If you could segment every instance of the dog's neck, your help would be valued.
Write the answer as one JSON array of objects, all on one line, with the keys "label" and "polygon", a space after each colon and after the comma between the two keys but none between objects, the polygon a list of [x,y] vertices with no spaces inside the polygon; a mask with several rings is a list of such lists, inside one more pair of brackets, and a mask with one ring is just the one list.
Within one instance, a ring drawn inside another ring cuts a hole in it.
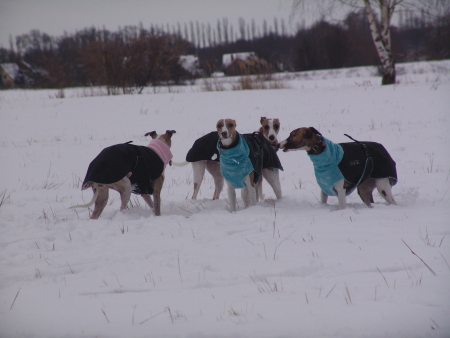
[{"label": "dog's neck", "polygon": [[150,141],[150,142],[147,146],[148,148],[152,150],[160,157],[164,164],[164,168],[166,165],[171,163],[171,160],[173,157],[172,153],[171,153],[169,145],[165,142],[159,139],[154,139]]},{"label": "dog's neck", "polygon": [[317,155],[323,153],[324,150],[326,146],[326,144],[323,140],[321,135],[315,134],[316,141],[312,146],[307,152],[310,155]]}]

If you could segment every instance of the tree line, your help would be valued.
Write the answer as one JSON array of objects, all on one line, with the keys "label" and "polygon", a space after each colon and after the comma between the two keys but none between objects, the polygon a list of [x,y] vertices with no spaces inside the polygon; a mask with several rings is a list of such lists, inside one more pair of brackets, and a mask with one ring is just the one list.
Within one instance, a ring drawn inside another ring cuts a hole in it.
[{"label": "tree line", "polygon": [[[241,18],[237,31],[226,19],[217,21],[217,27],[192,22],[182,25],[145,28],[141,25],[124,27],[113,33],[105,29],[87,28],[70,35],[52,37],[37,30],[15,37],[15,47],[11,37],[10,49],[0,48],[0,63],[23,62],[31,66],[26,76],[30,81],[16,81],[19,85],[38,88],[56,88],[103,85],[107,86],[109,95],[121,91],[125,93],[134,90],[140,91],[146,85],[178,84],[199,75],[187,72],[179,63],[180,55],[193,54],[199,56],[199,65],[205,77],[222,69],[222,56],[227,53],[254,52],[269,65],[269,70],[273,72],[286,71],[299,71],[371,65],[380,65],[367,19],[363,12],[350,12],[342,22],[334,23],[321,19],[308,28],[303,26],[297,27],[295,33],[289,32],[284,21],[275,19],[270,26],[265,20],[262,27],[257,26],[253,20],[248,24]],[[439,17],[432,22],[418,16],[402,17],[399,27],[391,27],[393,53],[396,62],[441,59],[450,58],[450,14]]]}]

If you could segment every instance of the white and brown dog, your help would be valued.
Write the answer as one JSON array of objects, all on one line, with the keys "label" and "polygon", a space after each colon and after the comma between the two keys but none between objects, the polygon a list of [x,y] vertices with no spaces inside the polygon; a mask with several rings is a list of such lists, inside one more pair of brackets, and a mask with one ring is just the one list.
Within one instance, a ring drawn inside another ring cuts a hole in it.
[{"label": "white and brown dog", "polygon": [[[107,203],[110,189],[116,190],[120,193],[121,201],[120,211],[125,210],[130,199],[131,193],[140,194],[148,205],[153,209],[155,216],[161,215],[161,199],[160,195],[164,180],[164,170],[167,164],[171,164],[172,154],[170,150],[171,144],[171,138],[175,131],[173,130],[167,130],[165,134],[158,136],[155,131],[145,134],[145,136],[151,135],[152,139],[147,146],[139,146],[128,143],[114,145],[103,149],[100,153],[90,164],[81,189],[93,188],[94,195],[92,199],[88,204],[74,206],[70,208],[89,207],[96,203],[90,219],[98,219]],[[154,202],[149,196],[153,195]]]},{"label": "white and brown dog", "polygon": [[[213,200],[218,199],[223,188],[224,180],[220,172],[219,155],[217,147],[218,135],[216,130],[207,134],[196,140],[186,156],[186,161],[192,163],[194,189],[192,199],[196,201],[204,176],[206,170],[212,175],[215,188],[213,196]],[[267,144],[263,144],[265,149],[265,154],[262,172],[264,179],[269,183],[278,199],[282,197],[281,187],[279,179],[279,171],[282,167],[276,154],[278,147],[278,143],[277,136],[280,129],[280,122],[278,118],[271,118],[261,117],[260,121],[261,125],[258,131],[259,135],[263,136]],[[262,186],[262,180],[258,182],[257,189],[258,194],[256,199],[263,199]],[[272,148],[267,147],[268,143]]]},{"label": "white and brown dog", "polygon": [[376,187],[381,196],[390,204],[397,204],[391,192],[391,187],[396,184],[397,180],[396,164],[387,151],[381,144],[374,142],[361,142],[354,140],[355,142],[336,144],[327,139],[313,127],[296,129],[290,133],[289,137],[280,143],[279,147],[285,152],[295,150],[306,150],[313,164],[317,181],[321,189],[321,203],[326,203],[329,196],[338,196],[339,210],[346,208],[346,198],[356,187],[360,197],[369,208],[374,201],[372,193]]},{"label": "white and brown dog", "polygon": [[236,189],[242,189],[242,197],[245,207],[254,206],[257,201],[257,196],[256,185],[258,182],[262,171],[257,172],[252,161],[252,156],[250,153],[250,148],[246,140],[236,131],[236,121],[228,118],[219,120],[216,125],[217,132],[219,137],[218,147],[220,154],[220,171],[226,182],[228,187],[228,195],[230,212],[236,211],[237,204],[236,201]]}]

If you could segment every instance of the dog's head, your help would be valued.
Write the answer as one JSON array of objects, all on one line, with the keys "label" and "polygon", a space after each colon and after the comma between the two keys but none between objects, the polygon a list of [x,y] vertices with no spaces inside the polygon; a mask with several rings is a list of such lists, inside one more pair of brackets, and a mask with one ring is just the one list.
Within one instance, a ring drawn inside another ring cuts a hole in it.
[{"label": "dog's head", "polygon": [[236,139],[237,132],[236,131],[236,121],[228,118],[229,119],[221,119],[217,122],[216,126],[219,137],[221,142],[223,146],[230,146]]},{"label": "dog's head", "polygon": [[308,127],[303,127],[292,131],[287,139],[283,140],[279,145],[279,148],[283,150],[284,152],[296,150],[303,150],[308,151],[312,149],[316,145],[320,139],[321,133],[312,127],[306,128]]},{"label": "dog's head", "polygon": [[261,134],[275,147],[278,143],[277,136],[279,132],[280,128],[280,122],[278,118],[271,118],[261,117],[260,124],[261,122],[261,126],[259,130],[260,134]]},{"label": "dog's head", "polygon": [[176,133],[176,131],[174,130],[166,130],[166,133],[161,135],[159,135],[154,131],[146,133],[145,136],[151,136],[153,140],[154,139],[159,139],[170,147],[171,147],[171,138],[174,133]]}]

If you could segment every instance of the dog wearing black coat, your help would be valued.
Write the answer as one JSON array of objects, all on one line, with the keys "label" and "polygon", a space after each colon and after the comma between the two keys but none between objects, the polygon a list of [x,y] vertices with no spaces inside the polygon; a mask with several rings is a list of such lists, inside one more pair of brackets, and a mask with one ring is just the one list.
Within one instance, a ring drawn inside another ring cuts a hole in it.
[{"label": "dog wearing black coat", "polygon": [[397,204],[392,194],[391,187],[397,183],[396,164],[387,151],[381,144],[374,142],[353,142],[336,144],[326,139],[322,134],[312,127],[307,128],[303,127],[292,131],[287,139],[283,140],[279,146],[284,152],[296,150],[306,150],[314,166],[316,178],[321,190],[321,203],[326,203],[329,196],[338,196],[339,210],[346,209],[346,198],[356,187],[360,197],[369,208],[374,201],[372,193],[376,187],[381,196],[390,204]]},{"label": "dog wearing black coat", "polygon": [[[145,134],[145,136],[151,135],[152,139],[148,146],[139,146],[128,143],[114,145],[106,148],[90,163],[87,173],[82,186],[82,190],[92,188],[94,193],[92,200],[88,204],[82,205],[77,205],[70,208],[90,207],[95,203],[94,210],[90,218],[93,219],[98,219],[107,204],[110,189],[116,190],[120,193],[121,201],[120,211],[125,210],[130,199],[131,193],[140,194],[148,205],[153,209],[155,216],[161,215],[161,199],[160,195],[164,180],[164,170],[167,164],[171,164],[172,154],[170,150],[171,144],[171,138],[175,131],[173,130],[167,130],[165,134],[158,136],[155,131]],[[149,196],[153,195],[154,202]]]}]

